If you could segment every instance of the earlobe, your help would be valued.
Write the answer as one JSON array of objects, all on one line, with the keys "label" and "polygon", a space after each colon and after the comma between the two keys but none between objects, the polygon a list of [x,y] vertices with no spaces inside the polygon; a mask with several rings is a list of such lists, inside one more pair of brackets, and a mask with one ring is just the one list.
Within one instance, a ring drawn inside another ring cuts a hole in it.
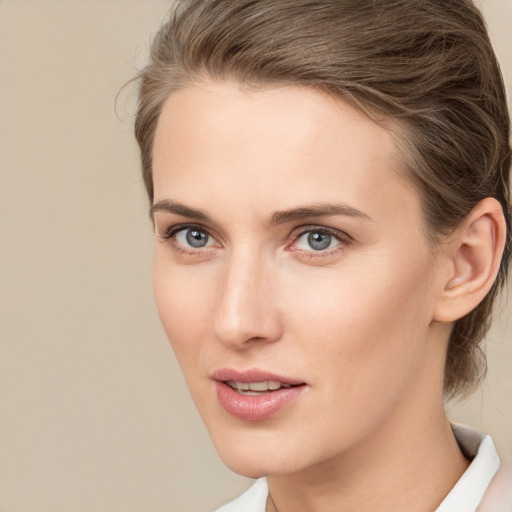
[{"label": "earlobe", "polygon": [[486,198],[476,205],[456,231],[452,240],[445,246],[449,254],[445,264],[449,266],[448,278],[444,281],[433,319],[440,322],[452,322],[464,316],[475,308],[483,299],[492,287],[498,273],[506,238],[506,226],[502,208],[498,201],[493,198]]}]

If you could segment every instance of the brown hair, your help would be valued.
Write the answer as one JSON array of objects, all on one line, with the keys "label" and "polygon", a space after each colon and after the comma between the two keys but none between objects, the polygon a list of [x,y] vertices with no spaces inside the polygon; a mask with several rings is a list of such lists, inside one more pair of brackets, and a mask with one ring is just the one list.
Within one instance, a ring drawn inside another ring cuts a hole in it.
[{"label": "brown hair", "polygon": [[[392,119],[399,127],[398,134],[408,175],[421,194],[427,231],[434,242],[449,234],[482,198],[495,197],[501,204],[509,225],[509,201],[508,176],[511,160],[509,141],[509,118],[501,73],[480,12],[469,0],[178,0],[171,11],[170,18],[153,40],[149,64],[140,74],[140,94],[135,130],[141,153],[144,180],[151,202],[153,198],[152,167],[152,143],[159,115],[166,99],[172,91],[207,78],[232,79],[250,86],[293,84],[319,88],[344,98],[373,117]],[[485,373],[485,357],[479,345],[488,329],[493,302],[506,277],[511,236],[508,229],[506,248],[498,278],[488,295],[473,311],[455,323],[451,335],[445,367],[445,394],[452,396],[469,391]]]}]

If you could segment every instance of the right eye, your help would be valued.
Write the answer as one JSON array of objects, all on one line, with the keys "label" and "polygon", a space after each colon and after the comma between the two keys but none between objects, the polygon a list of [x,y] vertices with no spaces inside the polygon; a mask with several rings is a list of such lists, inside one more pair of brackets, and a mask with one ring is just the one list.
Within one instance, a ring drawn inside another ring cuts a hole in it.
[{"label": "right eye", "polygon": [[176,248],[186,252],[192,252],[211,247],[217,245],[215,238],[212,237],[209,232],[199,226],[185,226],[184,225],[171,227],[162,238],[170,241]]},{"label": "right eye", "polygon": [[168,236],[169,239],[173,239],[176,245],[186,249],[201,249],[215,245],[215,241],[207,231],[198,227],[185,227],[170,232]]}]

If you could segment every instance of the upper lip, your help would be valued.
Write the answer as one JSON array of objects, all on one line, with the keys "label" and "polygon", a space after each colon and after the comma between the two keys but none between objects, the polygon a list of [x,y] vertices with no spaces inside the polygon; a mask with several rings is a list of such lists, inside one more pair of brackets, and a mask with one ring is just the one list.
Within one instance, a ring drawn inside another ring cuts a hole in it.
[{"label": "upper lip", "polygon": [[296,385],[305,384],[305,382],[292,378],[283,376],[276,373],[266,371],[258,369],[238,370],[227,368],[223,368],[214,371],[211,375],[211,379],[219,381],[232,381],[246,383],[270,381],[275,381],[292,385]]}]

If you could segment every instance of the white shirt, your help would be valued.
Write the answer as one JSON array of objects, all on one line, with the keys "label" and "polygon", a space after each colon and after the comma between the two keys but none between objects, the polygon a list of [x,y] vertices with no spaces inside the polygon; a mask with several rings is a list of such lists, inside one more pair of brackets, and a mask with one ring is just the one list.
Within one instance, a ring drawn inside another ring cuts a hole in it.
[{"label": "white shirt", "polygon": [[[466,457],[473,460],[465,472],[435,512],[512,512],[512,481],[503,482],[498,486],[494,487],[490,485],[500,466],[500,460],[491,437],[485,434],[461,425],[453,425],[452,429],[457,440]],[[239,497],[218,509],[214,512],[264,512],[268,495],[268,485],[265,477],[256,481],[248,490]]]}]

